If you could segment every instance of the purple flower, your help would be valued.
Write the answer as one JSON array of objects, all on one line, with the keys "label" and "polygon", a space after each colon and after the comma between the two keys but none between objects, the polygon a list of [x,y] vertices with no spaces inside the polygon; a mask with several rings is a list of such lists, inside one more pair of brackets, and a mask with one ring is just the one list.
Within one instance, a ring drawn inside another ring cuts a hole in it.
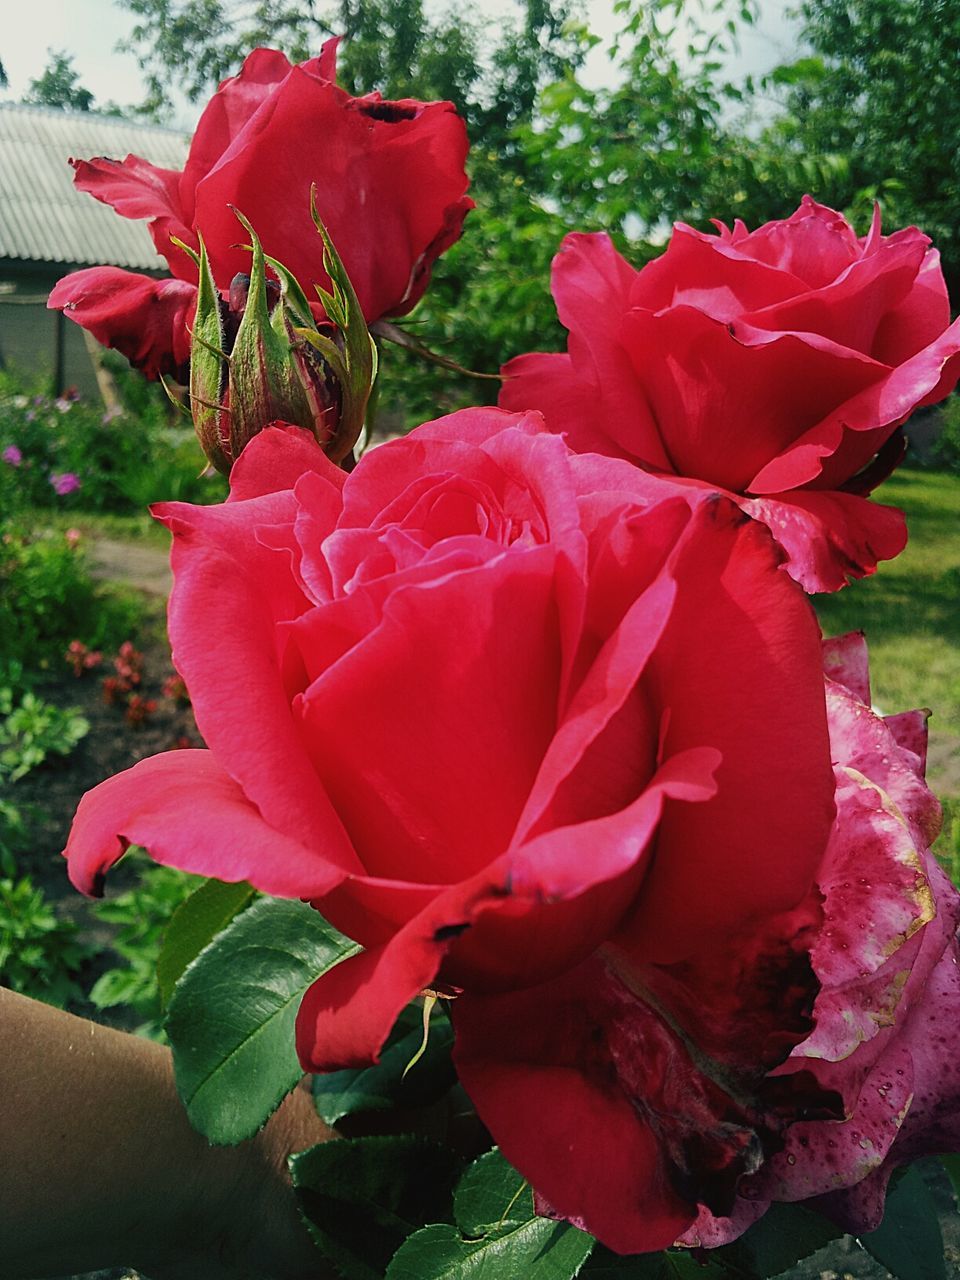
[{"label": "purple flower", "polygon": [[2,452],[0,456],[4,462],[13,467],[20,467],[22,460],[22,451],[15,445],[8,445]]},{"label": "purple flower", "polygon": [[64,473],[52,473],[50,477],[50,482],[57,494],[63,496],[72,493],[80,488],[80,481],[77,475],[71,472]]}]

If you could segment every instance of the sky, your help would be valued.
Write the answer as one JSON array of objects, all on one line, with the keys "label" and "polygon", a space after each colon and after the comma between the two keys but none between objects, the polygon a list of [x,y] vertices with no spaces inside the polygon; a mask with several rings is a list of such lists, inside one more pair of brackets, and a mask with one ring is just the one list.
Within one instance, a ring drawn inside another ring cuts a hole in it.
[{"label": "sky", "polygon": [[[116,45],[128,35],[135,19],[111,0],[0,0],[4,20],[0,26],[0,57],[9,78],[9,89],[0,91],[0,101],[18,101],[27,90],[30,80],[40,76],[47,62],[49,48],[71,53],[80,76],[80,83],[95,95],[95,104],[112,100],[121,104],[139,101],[145,96],[141,73],[133,55],[117,53]],[[784,15],[788,0],[761,0],[761,17],[756,29],[745,32],[740,53],[731,66],[735,75],[758,74],[793,56],[791,21]],[[594,87],[610,81],[611,70],[603,49],[617,29],[612,0],[587,0],[585,7],[587,24],[603,41],[591,55],[584,77]],[[174,124],[190,129],[200,109],[180,100]],[[493,18],[513,8],[509,0],[485,0],[482,10]]]}]

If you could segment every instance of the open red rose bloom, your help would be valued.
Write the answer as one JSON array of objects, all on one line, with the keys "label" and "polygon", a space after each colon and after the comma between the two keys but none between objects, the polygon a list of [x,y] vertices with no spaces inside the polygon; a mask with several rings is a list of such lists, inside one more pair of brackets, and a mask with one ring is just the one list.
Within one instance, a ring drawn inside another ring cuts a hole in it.
[{"label": "open red rose bloom", "polygon": [[[472,409],[435,422],[364,457],[349,478],[329,463],[308,432],[275,427],[254,438],[233,468],[230,500],[216,507],[166,503],[156,512],[174,533],[170,635],[208,750],[161,754],[102,784],[82,800],[67,849],[73,883],[92,893],[129,842],[145,845],[158,861],[310,902],[366,949],[321,976],[304,997],[297,1026],[300,1061],[314,1071],[373,1061],[402,1008],[426,986],[451,994],[458,1075],[506,1157],[531,1181],[543,1210],[576,1221],[621,1253],[659,1249],[678,1240],[715,1244],[739,1234],[772,1201],[829,1196],[828,1209],[852,1224],[872,1225],[892,1166],[960,1140],[960,995],[954,938],[959,900],[928,852],[940,815],[922,779],[926,723],[918,713],[881,720],[869,710],[865,653],[856,637],[828,645],[825,664],[815,617],[765,527],[709,488],[659,480],[622,459],[575,453],[535,415]],[[772,455],[760,425],[761,447],[722,473],[727,488],[796,456],[831,466],[818,444]],[[877,379],[878,355],[856,358],[846,401]],[[709,317],[687,322],[711,336],[729,330]],[[885,350],[912,344],[891,321]],[[626,411],[602,421],[632,432]],[[812,349],[840,359],[827,339]],[[655,331],[659,312],[637,322]]]},{"label": "open red rose bloom", "polygon": [[232,208],[238,208],[256,228],[267,253],[283,261],[305,288],[330,285],[310,213],[310,185],[317,184],[317,208],[346,266],[368,322],[405,313],[422,297],[435,259],[457,239],[472,201],[466,196],[466,130],[450,102],[384,101],[377,92],[356,99],[335,84],[337,40],[330,40],[319,56],[293,67],[282,52],[260,48],[249,54],[239,74],[224,81],[200,117],[183,172],[161,169],[134,155],[120,161],[103,157],[74,161],[76,185],[128,218],[147,219],[156,248],[167,261],[175,279],[156,279],[116,268],[94,267],[66,276],[51,293],[48,306],[61,309],[105,345],[118,349],[150,377],[181,372],[190,355],[188,329],[196,301],[197,267],[175,239],[197,251],[201,229],[217,287],[225,294],[234,275],[249,270],[249,259]]},{"label": "open red rose bloom", "polygon": [[524,354],[507,363],[500,405],[511,410],[536,409],[579,450],[596,450],[727,492],[751,515],[765,522],[788,553],[787,570],[810,591],[833,591],[902,551],[907,536],[901,512],[865,500],[902,458],[904,444],[896,429],[917,409],[945,398],[960,378],[960,321],[952,324],[938,253],[915,227],[882,236],[878,213],[867,237],[859,238],[844,217],[806,197],[792,216],[749,232],[740,220],[709,235],[679,223],[664,254],[637,272],[616,251],[607,235],[569,234],[554,262],[553,290],[560,318],[569,331],[567,354]]}]

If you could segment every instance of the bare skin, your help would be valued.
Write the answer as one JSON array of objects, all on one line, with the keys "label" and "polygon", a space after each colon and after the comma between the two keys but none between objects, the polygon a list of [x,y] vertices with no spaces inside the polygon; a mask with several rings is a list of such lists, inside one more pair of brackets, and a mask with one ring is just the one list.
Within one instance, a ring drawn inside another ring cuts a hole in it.
[{"label": "bare skin", "polygon": [[336,1136],[319,1120],[307,1091],[298,1088],[256,1137],[234,1148],[213,1147],[191,1128],[174,1087],[171,1053],[153,1042],[105,1028],[0,988],[0,1280],[28,1280],[114,1266],[134,1266],[151,1280],[325,1280],[330,1275],[299,1219],[286,1167],[287,1155]]}]

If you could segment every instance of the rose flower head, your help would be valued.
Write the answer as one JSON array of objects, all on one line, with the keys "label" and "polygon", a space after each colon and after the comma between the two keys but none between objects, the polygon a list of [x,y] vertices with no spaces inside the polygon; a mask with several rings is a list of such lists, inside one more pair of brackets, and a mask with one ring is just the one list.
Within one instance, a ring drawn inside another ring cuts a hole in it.
[{"label": "rose flower head", "polygon": [[280,420],[308,428],[335,463],[349,455],[360,433],[377,368],[377,349],[369,334],[353,287],[318,215],[311,192],[311,206],[333,292],[315,286],[329,320],[320,329],[300,285],[279,261],[269,260],[276,279],[269,279],[262,244],[250,223],[238,211],[237,216],[251,237],[252,274],[233,279],[226,303],[218,294],[202,239],[198,263],[200,283],[191,350],[190,403],[197,436],[209,461],[226,474],[247,442],[268,424]]},{"label": "rose flower head", "polygon": [[146,846],[158,861],[310,902],[365,949],[318,977],[300,1005],[296,1039],[305,1069],[327,1071],[375,1061],[402,1007],[427,986],[450,995],[458,1075],[497,1144],[533,1186],[541,1212],[572,1220],[621,1253],[721,1243],[738,1235],[774,1201],[808,1200],[858,1231],[877,1225],[890,1170],[922,1153],[956,1149],[960,1108],[958,897],[929,853],[940,813],[923,780],[925,717],[917,712],[881,719],[870,710],[865,647],[858,636],[822,644],[810,606],[765,527],[711,489],[664,481],[623,460],[574,452],[536,416],[473,409],[437,421],[364,457],[349,477],[329,461],[310,432],[270,427],[251,440],[231,471],[231,499],[219,507],[164,503],[156,511],[173,532],[172,646],[208,749],[157,755],[95,788],[81,802],[66,850],[74,884],[93,893],[129,841]]},{"label": "rose flower head", "polygon": [[642,467],[728,492],[750,514],[765,522],[788,554],[787,570],[810,591],[834,590],[901,552],[907,536],[901,512],[865,500],[901,459],[905,445],[897,428],[917,409],[945,398],[960,377],[960,321],[950,324],[949,303],[936,249],[916,227],[883,236],[877,210],[869,234],[860,238],[841,215],[806,196],[792,215],[749,232],[741,220],[710,235],[678,223],[666,252],[639,271],[629,266],[605,234],[569,234],[553,264],[553,291],[561,321],[570,330],[566,354],[524,354],[507,363],[500,404],[507,409],[539,408],[553,431],[564,432],[573,447],[630,459]]},{"label": "rose flower head", "polygon": [[796,1113],[842,1115],[842,1097],[807,1070],[784,1084],[767,1078],[809,1034],[817,989],[810,953],[822,919],[816,881],[835,815],[819,630],[804,592],[783,572],[770,533],[724,496],[665,483],[622,460],[574,453],[540,418],[490,409],[461,411],[371,452],[346,476],[303,429],[271,427],[254,436],[231,469],[231,499],[218,507],[166,502],[155,511],[174,533],[170,637],[207,750],[162,753],[101,784],[82,800],[66,850],[73,883],[94,893],[128,841],[145,846],[158,861],[310,902],[365,949],[316,980],[301,1005],[296,1036],[304,1068],[328,1071],[374,1060],[403,1007],[426,986],[451,994],[458,1069],[484,1123],[552,1212],[573,1218],[620,1251],[660,1249],[696,1225],[701,1205],[728,1212],[741,1179],[761,1166]]},{"label": "rose flower head", "polygon": [[159,280],[113,267],[91,268],[68,275],[53,290],[48,305],[61,309],[104,344],[118,349],[149,376],[185,374],[198,282],[196,259],[201,231],[212,276],[223,297],[235,276],[248,269],[246,253],[238,241],[232,207],[241,208],[260,234],[267,254],[281,260],[304,286],[330,288],[321,246],[310,220],[310,190],[316,184],[318,211],[352,278],[366,321],[407,313],[424,293],[434,261],[459,237],[468,210],[465,125],[450,102],[384,101],[378,92],[354,98],[335,83],[337,39],[326,42],[319,56],[293,66],[280,50],[255,49],[238,74],[223,81],[200,117],[183,172],[159,168],[140,158],[74,160],[75,185],[129,218],[146,219],[156,248],[169,264],[173,278]]}]

